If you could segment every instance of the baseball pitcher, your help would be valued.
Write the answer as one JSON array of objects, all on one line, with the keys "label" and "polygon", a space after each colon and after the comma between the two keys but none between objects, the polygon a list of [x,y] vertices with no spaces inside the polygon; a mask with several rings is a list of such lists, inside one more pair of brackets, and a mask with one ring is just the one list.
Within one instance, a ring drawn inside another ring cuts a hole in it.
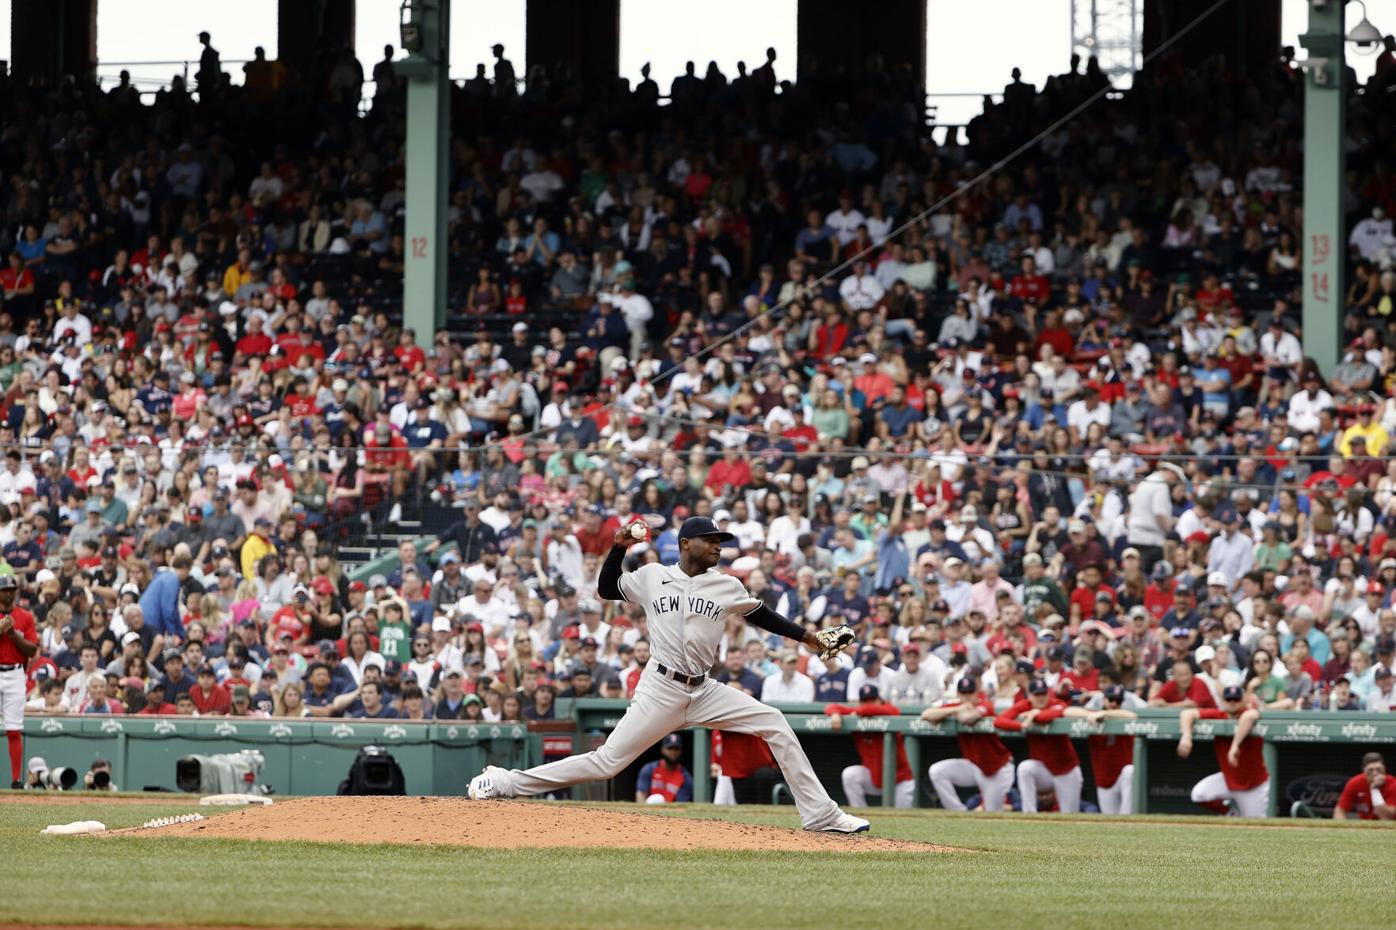
[{"label": "baseball pitcher", "polygon": [[751,597],[739,580],[716,569],[722,545],[735,537],[704,516],[686,519],[678,534],[678,565],[648,564],[633,572],[622,572],[626,549],[646,536],[625,525],[616,532],[612,547],[599,573],[598,592],[605,599],[643,605],[648,619],[651,658],[628,709],[602,748],[524,771],[489,766],[470,782],[468,793],[473,800],[543,794],[583,782],[612,778],[667,733],[693,725],[761,736],[770,747],[791,790],[805,830],[850,833],[866,831],[870,823],[842,812],[822,787],[784,715],[740,690],[718,684],[706,673],[715,663],[726,618],[735,612],[757,627],[794,639],[823,656],[836,654],[853,640],[853,633],[845,626],[810,634]]}]

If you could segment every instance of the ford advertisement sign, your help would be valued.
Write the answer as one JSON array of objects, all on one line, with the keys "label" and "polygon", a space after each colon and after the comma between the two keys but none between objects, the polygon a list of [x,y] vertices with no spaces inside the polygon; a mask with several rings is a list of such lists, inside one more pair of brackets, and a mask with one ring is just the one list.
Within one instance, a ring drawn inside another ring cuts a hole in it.
[{"label": "ford advertisement sign", "polygon": [[[1303,802],[1315,812],[1326,817],[1331,815],[1349,777],[1332,773],[1320,773],[1301,777],[1288,782],[1284,790],[1284,808],[1290,807],[1296,802]],[[1287,814],[1288,810],[1280,810],[1281,816]]]}]

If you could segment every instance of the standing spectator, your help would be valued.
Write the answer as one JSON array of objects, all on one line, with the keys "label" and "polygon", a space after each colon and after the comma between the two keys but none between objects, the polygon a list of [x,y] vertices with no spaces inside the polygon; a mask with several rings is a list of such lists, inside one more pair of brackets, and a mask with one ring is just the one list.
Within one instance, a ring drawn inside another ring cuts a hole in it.
[{"label": "standing spectator", "polygon": [[798,670],[798,658],[795,652],[788,650],[781,653],[779,671],[765,678],[760,691],[760,701],[769,704],[789,704],[810,703],[815,700],[815,688],[814,681]]}]

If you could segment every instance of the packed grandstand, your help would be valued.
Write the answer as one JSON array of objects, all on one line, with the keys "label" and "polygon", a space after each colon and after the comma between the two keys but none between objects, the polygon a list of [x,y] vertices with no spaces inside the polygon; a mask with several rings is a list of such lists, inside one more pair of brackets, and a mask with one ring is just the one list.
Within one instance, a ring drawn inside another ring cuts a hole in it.
[{"label": "packed grandstand", "polygon": [[1097,69],[1076,63],[1039,90],[1016,80],[968,126],[931,130],[916,87],[890,74],[854,83],[831,73],[778,82],[774,62],[729,80],[714,69],[657,86],[590,88],[536,69],[521,86],[476,78],[453,89],[449,294],[445,328],[429,334],[402,329],[404,171],[402,85],[380,64],[371,107],[357,105],[363,72],[338,61],[318,84],[252,68],[244,85],[210,79],[143,97],[127,86],[4,87],[0,94],[4,313],[0,315],[0,545],[41,634],[29,671],[29,714],[119,713],[511,720],[550,718],[557,697],[630,695],[648,656],[642,609],[597,598],[596,573],[618,527],[641,518],[651,530],[630,561],[674,560],[678,523],[701,514],[737,536],[723,563],[776,612],[813,627],[852,624],[858,642],[828,663],[736,621],[727,629],[720,677],[770,702],[855,702],[866,684],[906,708],[936,704],[967,677],[1003,712],[1039,678],[1064,699],[1083,703],[1116,683],[1157,706],[1210,705],[1235,684],[1269,708],[1390,710],[1396,703],[1396,513],[1393,182],[1385,104],[1393,57],[1385,52],[1367,89],[1351,87],[1344,358],[1327,374],[1305,355],[1298,328],[1300,75],[1287,60],[1242,78],[1218,58],[1186,71],[1161,58],[1126,92],[1104,96],[988,179],[980,173],[1104,87]]}]

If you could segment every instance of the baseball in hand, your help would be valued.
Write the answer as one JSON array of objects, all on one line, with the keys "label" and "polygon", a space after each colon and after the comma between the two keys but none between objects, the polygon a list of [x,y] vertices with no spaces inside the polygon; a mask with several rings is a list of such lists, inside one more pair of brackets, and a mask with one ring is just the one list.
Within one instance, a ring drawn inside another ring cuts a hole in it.
[{"label": "baseball in hand", "polygon": [[636,541],[645,539],[647,535],[647,528],[645,524],[638,521],[630,525],[630,534]]}]

